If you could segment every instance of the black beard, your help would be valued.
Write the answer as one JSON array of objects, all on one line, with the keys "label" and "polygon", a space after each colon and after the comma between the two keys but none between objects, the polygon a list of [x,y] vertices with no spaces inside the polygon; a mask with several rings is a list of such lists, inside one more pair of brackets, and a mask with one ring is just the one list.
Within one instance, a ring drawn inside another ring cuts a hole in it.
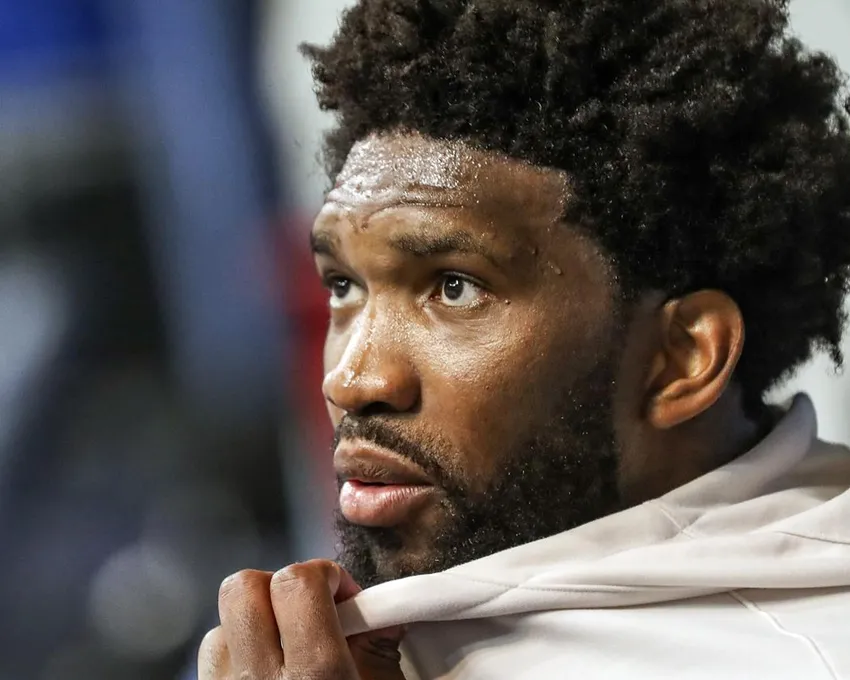
[{"label": "black beard", "polygon": [[403,551],[403,536],[394,528],[374,528],[351,524],[338,513],[336,525],[339,542],[338,559],[361,586],[366,587],[385,581],[417,574],[441,571],[507,549],[566,531],[621,509],[617,485],[617,456],[612,416],[613,370],[616,363],[611,357],[600,362],[597,367],[557,400],[547,422],[535,424],[533,435],[520,440],[508,454],[498,476],[484,493],[470,494],[459,480],[450,478],[425,444],[421,447],[398,437],[386,423],[364,419],[355,424],[343,422],[338,430],[337,439],[357,431],[359,435],[416,462],[437,480],[445,493],[443,504],[448,520],[436,536],[427,561],[418,563],[415,569],[389,565],[391,557]]}]

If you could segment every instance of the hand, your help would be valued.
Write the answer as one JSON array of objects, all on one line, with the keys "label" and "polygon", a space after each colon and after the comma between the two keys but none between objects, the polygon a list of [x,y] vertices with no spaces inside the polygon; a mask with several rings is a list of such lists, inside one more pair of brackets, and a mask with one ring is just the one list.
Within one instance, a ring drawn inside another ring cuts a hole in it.
[{"label": "hand", "polygon": [[403,633],[400,628],[361,634],[345,640],[337,614],[335,604],[351,597],[360,590],[350,575],[335,563],[324,560],[313,561],[292,565],[276,573],[246,570],[231,576],[222,583],[219,595],[220,625],[205,636],[199,652],[199,680],[403,680],[398,649]]}]

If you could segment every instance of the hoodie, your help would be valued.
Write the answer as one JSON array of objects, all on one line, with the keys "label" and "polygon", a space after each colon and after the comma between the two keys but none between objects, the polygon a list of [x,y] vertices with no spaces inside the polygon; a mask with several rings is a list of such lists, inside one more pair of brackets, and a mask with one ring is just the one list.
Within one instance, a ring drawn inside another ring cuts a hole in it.
[{"label": "hoodie", "polygon": [[815,412],[808,396],[798,395],[770,434],[748,452],[733,461],[661,497],[563,533],[503,551],[439,573],[411,577],[369,588],[338,607],[346,636],[405,623],[409,628],[402,647],[404,672],[408,680],[529,680],[533,678],[727,680],[763,678],[773,680],[850,680],[850,450],[818,440]]}]

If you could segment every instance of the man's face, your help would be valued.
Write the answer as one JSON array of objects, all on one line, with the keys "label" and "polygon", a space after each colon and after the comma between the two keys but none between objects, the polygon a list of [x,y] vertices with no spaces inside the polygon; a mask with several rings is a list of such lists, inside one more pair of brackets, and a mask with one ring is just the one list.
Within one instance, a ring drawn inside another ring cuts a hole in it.
[{"label": "man's face", "polygon": [[439,570],[574,527],[617,509],[616,458],[612,412],[614,380],[623,345],[623,328],[617,291],[606,259],[590,239],[560,222],[568,192],[565,176],[456,143],[438,142],[414,135],[387,135],[366,140],[356,145],[314,225],[313,238],[317,267],[329,291],[331,319],[326,343],[324,392],[337,437],[334,460],[340,482],[340,560],[364,586],[412,574]]}]

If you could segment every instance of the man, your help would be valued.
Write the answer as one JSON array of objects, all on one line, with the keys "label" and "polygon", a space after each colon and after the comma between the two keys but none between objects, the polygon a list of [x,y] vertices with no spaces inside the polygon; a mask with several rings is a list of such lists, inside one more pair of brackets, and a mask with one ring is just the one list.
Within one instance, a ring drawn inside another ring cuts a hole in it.
[{"label": "man", "polygon": [[326,149],[334,185],[311,233],[316,263],[331,298],[324,393],[337,436],[333,457],[340,484],[340,563],[308,562],[271,574],[244,571],[224,582],[219,599],[222,626],[207,636],[200,655],[203,678],[850,678],[850,452],[818,441],[813,408],[804,395],[782,408],[767,406],[762,396],[820,347],[838,361],[850,256],[850,108],[840,103],[842,76],[830,58],[808,52],[790,36],[784,0],[362,0],[346,14],[329,48],[309,47],[321,104],[339,117]]}]

